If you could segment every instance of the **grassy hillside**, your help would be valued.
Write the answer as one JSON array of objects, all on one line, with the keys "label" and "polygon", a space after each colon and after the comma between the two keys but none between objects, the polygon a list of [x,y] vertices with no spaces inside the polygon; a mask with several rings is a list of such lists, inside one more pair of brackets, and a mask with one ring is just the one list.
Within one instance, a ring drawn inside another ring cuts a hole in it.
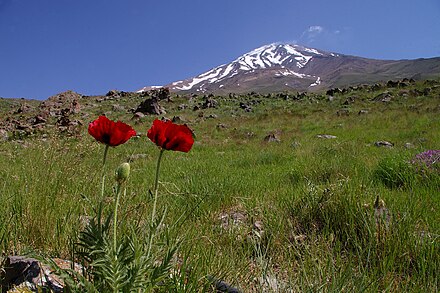
[{"label": "grassy hillside", "polygon": [[[222,279],[245,292],[379,292],[438,292],[440,268],[440,168],[436,162],[431,169],[409,164],[415,155],[424,151],[440,149],[440,83],[420,81],[403,87],[386,86],[350,88],[330,96],[322,93],[295,93],[214,97],[218,107],[202,109],[207,97],[174,97],[160,102],[168,113],[160,116],[150,115],[134,120],[130,111],[146,98],[137,94],[108,97],[79,97],[80,110],[69,115],[70,121],[80,121],[71,132],[58,128],[56,118],[49,116],[44,127],[23,132],[9,129],[8,136],[0,145],[0,248],[2,255],[35,253],[70,259],[79,234],[100,200],[102,154],[105,148],[86,133],[88,123],[104,113],[113,120],[119,119],[133,126],[140,136],[109,150],[106,171],[105,210],[111,210],[114,196],[114,171],[120,163],[130,161],[131,171],[126,193],[121,200],[121,218],[126,220],[117,228],[128,233],[134,227],[140,231],[147,231],[153,202],[148,190],[153,188],[158,148],[145,136],[154,118],[178,116],[194,130],[196,143],[189,153],[165,152],[162,165],[159,189],[159,212],[167,210],[163,225],[173,239],[180,239],[182,243],[172,262],[173,273],[164,282],[163,292],[209,292],[209,275]],[[19,105],[2,99],[3,127],[7,118],[29,122],[41,109],[31,103],[29,112],[12,114]],[[374,144],[379,141],[390,141],[394,147],[379,147]],[[270,134],[279,141],[270,142],[264,139]],[[328,139],[317,137],[325,134],[336,136]]]}]

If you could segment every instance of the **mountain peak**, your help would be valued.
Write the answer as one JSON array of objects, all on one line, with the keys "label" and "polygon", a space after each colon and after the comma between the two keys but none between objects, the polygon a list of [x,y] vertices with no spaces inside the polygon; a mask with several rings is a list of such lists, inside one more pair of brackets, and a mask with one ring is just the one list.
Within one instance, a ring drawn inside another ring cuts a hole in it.
[{"label": "mountain peak", "polygon": [[[274,43],[262,46],[242,55],[230,63],[221,65],[190,79],[175,82],[169,85],[171,90],[176,91],[183,91],[202,92],[220,90],[229,90],[231,83],[239,77],[246,76],[250,78],[255,72],[262,73],[262,70],[278,70],[271,75],[276,77],[287,76],[291,76],[296,78],[307,79],[309,86],[317,86],[320,82],[320,77],[301,73],[299,70],[305,66],[314,56],[325,56],[336,55],[315,49],[309,48],[294,44],[282,43]],[[235,82],[235,87],[240,87],[240,82]]]},{"label": "mountain peak", "polygon": [[[414,64],[406,64],[407,60],[396,61],[368,59],[354,56],[341,55],[290,43],[273,43],[256,48],[246,53],[229,63],[218,66],[193,78],[174,82],[166,86],[173,92],[210,93],[222,94],[231,93],[240,93],[253,91],[262,92],[276,92],[288,90],[307,91],[322,89],[337,86],[383,81],[387,79],[410,77],[419,73],[414,71]],[[431,74],[425,64],[420,64],[426,72],[422,74]],[[436,62],[440,62],[440,58],[434,58]],[[431,73],[439,75],[437,71]]]}]

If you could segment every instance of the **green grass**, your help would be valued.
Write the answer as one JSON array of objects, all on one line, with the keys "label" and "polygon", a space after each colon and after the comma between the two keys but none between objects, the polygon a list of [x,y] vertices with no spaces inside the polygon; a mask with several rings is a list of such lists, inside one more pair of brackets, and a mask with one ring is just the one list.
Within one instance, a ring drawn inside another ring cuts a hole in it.
[{"label": "green grass", "polygon": [[[396,98],[387,104],[369,101],[380,92],[359,91],[347,117],[336,115],[349,93],[329,102],[324,95],[312,94],[301,100],[257,97],[261,102],[253,106],[253,112],[247,113],[238,108],[239,101],[250,101],[254,97],[243,97],[239,100],[217,97],[221,108],[192,111],[192,106],[182,111],[176,110],[179,104],[188,102],[181,97],[166,105],[169,118],[177,114],[186,120],[196,133],[196,143],[189,154],[165,152],[162,164],[158,206],[160,211],[166,210],[165,223],[172,237],[180,239],[182,243],[173,265],[181,269],[169,279],[170,292],[209,292],[208,275],[223,279],[247,292],[261,292],[268,289],[270,279],[279,292],[400,292],[438,292],[440,268],[440,175],[420,176],[407,162],[416,154],[425,150],[440,148],[440,91],[438,87],[425,97]],[[37,137],[26,139],[22,142],[7,141],[0,144],[0,248],[3,254],[20,254],[32,251],[68,258],[71,254],[71,244],[83,228],[83,218],[91,215],[100,195],[101,161],[104,148],[89,136],[84,125],[80,136],[61,138],[52,135],[44,141]],[[106,194],[109,198],[107,209],[111,209],[112,186],[115,168],[133,155],[144,154],[132,162],[126,197],[121,199],[121,218],[130,220],[121,230],[130,231],[130,225],[147,225],[153,203],[148,190],[153,188],[156,159],[159,151],[144,135],[155,117],[148,117],[138,124],[131,123],[129,115],[120,113],[109,116],[132,124],[143,135],[109,151],[107,168]],[[374,203],[377,196],[385,202],[386,215],[378,216]],[[262,140],[270,132],[277,132],[281,143],[267,143]],[[373,145],[378,139],[395,143],[393,148],[378,148]],[[317,134],[335,134],[336,139],[318,139]],[[254,227],[257,220],[263,224],[263,232]],[[356,115],[360,109],[370,109],[368,114]],[[211,114],[219,115],[216,119],[201,118],[200,111],[205,118]],[[412,143],[415,148],[405,149],[404,143]],[[120,102],[130,109],[131,100]],[[234,222],[234,214],[240,214],[243,218]],[[199,98],[188,104],[193,105],[200,102]],[[217,128],[218,123],[224,124],[227,128]],[[99,111],[89,116],[92,121]],[[424,87],[421,82],[413,87]]]}]

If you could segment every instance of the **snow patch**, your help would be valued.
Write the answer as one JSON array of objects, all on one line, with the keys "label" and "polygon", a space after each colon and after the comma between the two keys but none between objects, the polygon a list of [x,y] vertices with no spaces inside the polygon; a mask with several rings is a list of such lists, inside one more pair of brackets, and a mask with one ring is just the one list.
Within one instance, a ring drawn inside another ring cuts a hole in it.
[{"label": "snow patch", "polygon": [[155,89],[159,89],[164,87],[162,86],[146,86],[148,87],[143,87],[143,88],[137,91],[136,92],[136,93],[140,93],[150,90]]},{"label": "snow patch", "polygon": [[301,78],[303,78],[309,76],[305,74],[301,74],[287,69],[283,71],[281,71],[281,70],[276,73],[275,72],[275,76],[291,76],[291,75]]},{"label": "snow patch", "polygon": [[316,81],[309,86],[312,87],[319,85],[321,82],[321,80],[319,76]]}]

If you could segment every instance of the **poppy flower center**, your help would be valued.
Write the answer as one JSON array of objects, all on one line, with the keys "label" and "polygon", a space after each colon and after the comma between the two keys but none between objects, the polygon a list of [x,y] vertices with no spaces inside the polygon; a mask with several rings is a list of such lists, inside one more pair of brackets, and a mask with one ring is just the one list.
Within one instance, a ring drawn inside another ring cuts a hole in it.
[{"label": "poppy flower center", "polygon": [[103,143],[108,144],[110,143],[110,135],[108,134],[104,134],[103,133],[102,138]]}]

